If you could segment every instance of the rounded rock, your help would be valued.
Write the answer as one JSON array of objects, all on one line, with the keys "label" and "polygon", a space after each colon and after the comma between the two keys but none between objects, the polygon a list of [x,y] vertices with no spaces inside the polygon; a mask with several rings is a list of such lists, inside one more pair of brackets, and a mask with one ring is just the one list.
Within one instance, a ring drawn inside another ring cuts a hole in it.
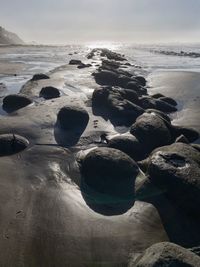
[{"label": "rounded rock", "polygon": [[3,109],[7,112],[9,113],[17,110],[21,108],[25,107],[33,102],[32,101],[32,100],[26,96],[21,94],[13,94],[6,96],[3,100]]},{"label": "rounded rock", "polygon": [[40,73],[39,74],[35,74],[32,78],[31,81],[36,81],[44,79],[50,79],[50,77],[44,74]]},{"label": "rounded rock", "polygon": [[50,99],[57,98],[60,96],[60,92],[57,88],[50,86],[42,88],[39,95],[41,96],[39,97],[42,97],[46,99]]},{"label": "rounded rock", "polygon": [[85,129],[86,128],[89,121],[89,115],[87,111],[83,108],[78,106],[66,106],[62,107],[57,116],[57,119],[61,128],[65,130],[73,131],[77,131],[81,134]]},{"label": "rounded rock", "polygon": [[96,192],[115,197],[119,198],[120,202],[123,199],[134,200],[134,185],[136,177],[139,171],[137,164],[126,154],[118,150],[104,147],[105,148],[98,148],[93,150],[87,154],[82,163],[81,172],[84,178],[84,182],[91,188]]},{"label": "rounded rock", "polygon": [[165,145],[171,143],[172,139],[170,131],[163,120],[163,119],[156,115],[152,114],[144,113],[144,114],[137,118],[136,122],[133,124],[130,130],[131,134],[133,134],[145,147],[147,151],[151,152],[154,148]]},{"label": "rounded rock", "polygon": [[27,148],[29,144],[28,140],[23,137],[20,136],[15,134],[1,134],[0,137],[0,156],[7,156],[15,154],[21,151],[22,151]]}]

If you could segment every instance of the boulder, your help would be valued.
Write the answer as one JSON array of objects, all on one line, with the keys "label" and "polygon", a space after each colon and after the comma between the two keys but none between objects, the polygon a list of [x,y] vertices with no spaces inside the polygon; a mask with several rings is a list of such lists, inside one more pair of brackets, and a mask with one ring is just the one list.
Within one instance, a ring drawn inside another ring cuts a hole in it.
[{"label": "boulder", "polygon": [[81,175],[82,173],[84,183],[91,189],[95,192],[105,195],[101,201],[105,200],[105,204],[114,205],[123,202],[129,202],[134,203],[134,187],[136,176],[138,175],[139,169],[137,165],[129,156],[122,152],[116,149],[108,148],[103,147],[95,149],[88,153],[82,162],[81,167]]},{"label": "boulder", "polygon": [[83,64],[81,60],[79,60],[73,59],[69,61],[69,65],[82,65]]},{"label": "boulder", "polygon": [[1,134],[0,137],[0,156],[7,156],[15,154],[21,151],[22,151],[27,148],[29,144],[28,140],[23,137],[20,136],[15,134]]},{"label": "boulder", "polygon": [[151,152],[154,148],[169,144],[172,142],[172,137],[170,131],[165,123],[162,118],[155,114],[144,113],[144,114],[137,118],[136,122],[133,124],[130,130],[131,134],[133,134],[145,147],[148,152]]},{"label": "boulder", "polygon": [[68,131],[73,131],[81,133],[79,134],[81,135],[87,126],[87,125],[89,121],[89,115],[87,111],[83,108],[78,106],[65,106],[61,108],[57,116],[57,120],[61,128]]},{"label": "boulder", "polygon": [[135,260],[130,260],[128,267],[200,267],[200,257],[195,254],[189,250],[182,247],[173,243],[167,242],[161,242],[163,243],[158,243],[153,245],[149,248],[139,257]]},{"label": "boulder", "polygon": [[142,107],[145,109],[157,109],[163,112],[167,112],[168,113],[177,111],[177,108],[174,106],[166,102],[159,99],[156,99],[148,96],[144,96],[140,98],[140,102]]},{"label": "boulder", "polygon": [[146,79],[142,76],[137,76],[133,78],[142,86],[146,86]]},{"label": "boulder", "polygon": [[160,97],[159,100],[161,100],[173,106],[177,106],[177,102],[173,99],[169,97]]},{"label": "boulder", "polygon": [[60,96],[60,92],[57,88],[50,86],[42,88],[39,95],[41,96],[39,97],[42,97],[46,99],[58,98]]},{"label": "boulder", "polygon": [[35,74],[32,78],[31,81],[36,81],[44,79],[49,79],[50,77],[44,74],[40,73],[39,74]]},{"label": "boulder", "polygon": [[122,74],[118,76],[118,84],[120,87],[127,88],[128,83],[131,82],[131,78],[125,75]]},{"label": "boulder", "polygon": [[187,144],[181,143],[175,143],[168,146],[161,147],[152,152],[149,159],[148,174],[152,183],[157,187],[162,188],[166,195],[173,203],[173,204],[180,208],[184,211],[192,214],[198,217],[200,213],[200,152],[191,146]]},{"label": "boulder", "polygon": [[98,84],[103,85],[109,85],[113,86],[118,85],[118,76],[115,72],[106,70],[102,70],[102,71],[95,73],[94,74],[95,80]]},{"label": "boulder", "polygon": [[32,100],[25,95],[19,94],[13,94],[6,96],[3,100],[3,109],[7,112],[9,113],[17,110],[21,108],[25,107],[33,102],[32,101]]},{"label": "boulder", "polygon": [[167,116],[164,112],[154,109],[148,109],[144,111],[147,113],[148,113],[156,115],[160,117],[161,118],[170,125],[171,125],[171,120],[168,115]]},{"label": "boulder", "polygon": [[156,99],[158,99],[162,97],[166,97],[164,95],[160,93],[157,93],[150,96]]},{"label": "boulder", "polygon": [[179,126],[173,126],[173,133],[175,137],[179,137],[180,135],[184,135],[188,140],[189,142],[193,142],[199,138],[199,134],[195,129]]},{"label": "boulder", "polygon": [[130,157],[136,161],[140,160],[145,158],[146,154],[146,152],[143,146],[138,140],[135,136],[129,135],[121,135],[113,138],[108,141],[108,146],[111,148],[117,149],[125,153],[130,156]]}]

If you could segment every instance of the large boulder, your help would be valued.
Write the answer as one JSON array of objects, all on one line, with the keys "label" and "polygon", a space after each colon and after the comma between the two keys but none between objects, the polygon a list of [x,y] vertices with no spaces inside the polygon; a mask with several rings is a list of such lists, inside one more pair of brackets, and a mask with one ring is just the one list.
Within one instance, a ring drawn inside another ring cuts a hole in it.
[{"label": "large boulder", "polygon": [[177,106],[177,102],[173,99],[169,97],[161,97],[158,99],[168,103],[169,104],[175,106]]},{"label": "large boulder", "polygon": [[125,153],[135,160],[136,161],[140,160],[145,158],[146,153],[145,149],[135,136],[129,135],[122,135],[114,137],[108,141],[108,145],[110,148],[114,148],[119,150]]},{"label": "large boulder", "polygon": [[200,153],[198,150],[187,144],[181,143],[175,143],[168,146],[161,147],[152,152],[149,158],[148,174],[152,183],[157,187],[162,189],[170,200],[178,207],[182,207],[182,210],[192,214],[198,217],[200,213]]},{"label": "large boulder", "polygon": [[136,177],[139,173],[139,169],[137,165],[129,156],[122,152],[118,150],[104,147],[95,149],[88,153],[82,162],[81,168],[81,172],[83,177],[83,182],[90,190],[94,192],[94,202],[95,200],[95,195],[102,195],[102,198],[96,200],[99,204],[103,204],[113,206],[117,206],[122,203],[127,204],[127,203],[133,205],[134,203],[134,186]]},{"label": "large boulder", "polygon": [[14,94],[6,96],[3,100],[3,109],[7,112],[9,113],[19,109],[25,107],[33,102],[32,101],[32,100],[26,96],[21,94]]},{"label": "large boulder", "polygon": [[137,118],[136,122],[133,124],[130,130],[131,134],[133,134],[145,147],[148,152],[151,152],[154,148],[169,144],[172,142],[172,137],[169,129],[166,124],[161,117],[153,113],[144,113],[144,114]]},{"label": "large boulder", "polygon": [[177,108],[175,106],[168,103],[159,99],[156,99],[148,96],[144,96],[140,98],[140,102],[142,107],[145,109],[157,109],[163,112],[167,112],[168,113],[177,111]]},{"label": "large boulder", "polygon": [[183,135],[187,138],[189,142],[193,142],[199,138],[199,134],[195,129],[189,128],[182,126],[173,126],[173,127],[172,131],[174,136],[177,137],[181,135]]},{"label": "large boulder", "polygon": [[60,96],[60,92],[57,88],[50,86],[42,88],[39,95],[41,96],[39,97],[42,97],[46,99],[58,98]]},{"label": "large boulder", "polygon": [[146,79],[142,76],[137,76],[133,78],[141,85],[144,86],[146,86]]},{"label": "large boulder", "polygon": [[1,134],[0,137],[0,156],[7,156],[18,153],[19,152],[27,148],[29,144],[28,140],[23,137],[20,136],[15,134]]},{"label": "large boulder", "polygon": [[31,81],[36,81],[45,79],[49,79],[50,77],[45,74],[39,73],[40,74],[36,74],[32,77]]},{"label": "large boulder", "polygon": [[115,72],[106,70],[103,70],[99,72],[93,74],[95,78],[95,80],[98,84],[103,85],[109,85],[113,86],[118,85],[118,76]]},{"label": "large boulder", "polygon": [[83,108],[79,106],[65,106],[61,108],[57,116],[57,119],[60,127],[65,130],[72,131],[80,131],[81,134],[85,129],[86,128],[89,121],[89,115],[87,111]]},{"label": "large boulder", "polygon": [[128,267],[200,267],[200,257],[195,254],[189,250],[182,247],[178,245],[168,242],[161,242],[163,243],[158,243],[153,245],[144,252],[140,257],[135,260],[130,260]]}]

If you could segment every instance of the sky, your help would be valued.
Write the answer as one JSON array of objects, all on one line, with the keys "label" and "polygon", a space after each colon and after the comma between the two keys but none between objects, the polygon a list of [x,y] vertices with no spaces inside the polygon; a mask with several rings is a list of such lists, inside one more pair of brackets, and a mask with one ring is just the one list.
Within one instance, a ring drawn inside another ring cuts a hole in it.
[{"label": "sky", "polygon": [[126,42],[137,43],[150,42],[148,43],[161,42],[200,42],[200,0],[0,0],[0,25],[9,30],[18,34],[24,41],[29,42],[34,41],[39,43],[52,44],[58,44],[100,41]]}]

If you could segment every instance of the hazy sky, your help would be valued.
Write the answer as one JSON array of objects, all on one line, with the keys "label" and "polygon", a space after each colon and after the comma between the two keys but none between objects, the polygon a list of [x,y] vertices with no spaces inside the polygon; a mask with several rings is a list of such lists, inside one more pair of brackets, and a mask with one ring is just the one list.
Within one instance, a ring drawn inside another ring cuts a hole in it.
[{"label": "hazy sky", "polygon": [[0,25],[11,31],[18,33],[20,37],[26,41],[30,41],[34,40],[43,43],[62,43],[86,41],[119,41],[142,42],[160,42],[193,41],[200,41],[200,0],[0,0]]}]

